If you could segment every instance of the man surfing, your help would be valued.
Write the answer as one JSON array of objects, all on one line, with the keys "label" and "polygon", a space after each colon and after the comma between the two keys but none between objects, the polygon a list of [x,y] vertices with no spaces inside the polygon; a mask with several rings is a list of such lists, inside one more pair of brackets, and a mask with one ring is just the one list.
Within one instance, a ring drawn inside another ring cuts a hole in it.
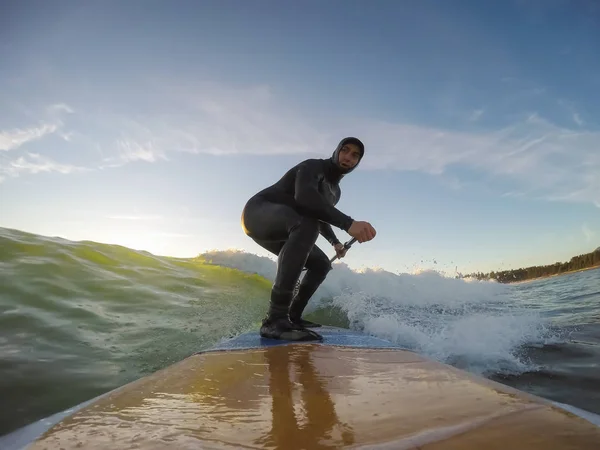
[{"label": "man surfing", "polygon": [[[260,329],[260,335],[266,338],[299,341],[322,340],[322,336],[310,329],[321,325],[300,318],[311,297],[324,280],[332,268],[329,258],[315,243],[320,233],[334,247],[337,257],[345,257],[346,250],[334,233],[332,226],[342,229],[361,243],[372,240],[377,233],[369,222],[355,220],[335,208],[341,197],[340,180],[355,169],[364,155],[364,144],[356,137],[346,137],[340,142],[329,159],[307,159],[287,171],[280,180],[251,197],[243,209],[241,220],[243,231],[258,244],[278,256],[277,271],[272,289],[269,309]],[[307,271],[294,297],[294,288],[304,267]]]}]

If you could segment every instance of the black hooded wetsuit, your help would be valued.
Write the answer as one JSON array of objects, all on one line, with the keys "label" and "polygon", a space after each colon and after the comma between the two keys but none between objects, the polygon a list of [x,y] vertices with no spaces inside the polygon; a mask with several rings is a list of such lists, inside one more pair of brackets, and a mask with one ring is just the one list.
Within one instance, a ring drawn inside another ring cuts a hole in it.
[{"label": "black hooded wetsuit", "polygon": [[298,293],[289,310],[290,319],[298,320],[309,299],[324,280],[332,267],[328,257],[315,243],[320,232],[333,245],[340,243],[332,229],[332,225],[347,232],[354,219],[335,208],[341,194],[339,183],[343,176],[356,168],[345,170],[339,166],[338,159],[340,149],[347,143],[357,144],[361,152],[361,160],[364,153],[364,146],[361,141],[355,138],[345,138],[338,145],[330,159],[307,159],[289,170],[279,181],[254,195],[245,205],[242,215],[242,226],[246,234],[264,248],[278,256],[277,274],[273,285],[269,316],[287,316],[295,285],[304,267],[308,270],[301,283]]}]

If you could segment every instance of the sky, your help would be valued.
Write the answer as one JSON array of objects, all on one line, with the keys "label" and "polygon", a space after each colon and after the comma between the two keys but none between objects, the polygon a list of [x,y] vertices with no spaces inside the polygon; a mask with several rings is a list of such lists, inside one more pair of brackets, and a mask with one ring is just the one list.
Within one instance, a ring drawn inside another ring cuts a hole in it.
[{"label": "sky", "polygon": [[[245,202],[257,191],[277,181],[292,166],[308,158],[328,158],[342,137],[357,136],[367,149],[358,169],[343,179],[339,209],[355,219],[369,221],[377,231],[375,240],[354,246],[343,261],[353,268],[379,267],[396,273],[432,269],[448,273],[499,270],[564,261],[600,246],[600,53],[600,4],[594,1],[530,0],[494,1],[305,1],[301,2],[253,1],[15,1],[1,3],[0,26],[0,226],[69,239],[115,243],[161,255],[191,257],[208,250],[236,249],[267,256],[240,228],[240,215]],[[322,236],[317,243],[327,254],[335,253]],[[343,230],[334,229],[342,243],[350,238]]]}]

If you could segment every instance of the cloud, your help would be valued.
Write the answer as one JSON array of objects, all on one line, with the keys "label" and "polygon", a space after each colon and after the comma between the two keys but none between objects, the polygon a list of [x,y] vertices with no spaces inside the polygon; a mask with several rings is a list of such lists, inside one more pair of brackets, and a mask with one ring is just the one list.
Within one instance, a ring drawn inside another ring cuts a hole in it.
[{"label": "cloud", "polygon": [[469,118],[470,121],[478,121],[482,115],[483,115],[484,111],[483,109],[477,109],[479,110],[474,110]]},{"label": "cloud", "polygon": [[56,124],[44,123],[43,124],[23,129],[19,128],[0,132],[0,150],[5,151],[14,150],[31,141],[41,139],[44,135],[55,133],[59,127]]},{"label": "cloud", "polygon": [[0,165],[0,173],[3,181],[8,177],[17,177],[24,173],[32,174],[56,172],[62,174],[67,174],[89,170],[90,169],[69,164],[62,164],[42,155],[35,153],[28,153],[4,164]]},{"label": "cloud", "polygon": [[[415,124],[394,122],[370,118],[348,118],[343,115],[312,117],[280,99],[266,86],[230,90],[213,85],[170,91],[172,104],[187,112],[184,116],[168,111],[128,125],[134,142],[151,142],[153,146],[146,161],[157,161],[171,152],[181,151],[197,153],[273,155],[290,154],[327,156],[342,136],[356,135],[364,139],[368,151],[362,167],[372,170],[387,169],[403,171],[418,171],[436,175],[447,174],[457,167],[465,167],[487,176],[492,180],[512,183],[512,191],[525,192],[552,200],[600,202],[600,186],[595,175],[600,172],[600,159],[595,155],[600,133],[569,129],[552,123],[536,112],[526,113],[510,125],[497,129],[457,131]],[[484,110],[476,110],[471,118],[479,118]]]},{"label": "cloud", "polygon": [[587,223],[584,223],[582,226],[582,232],[584,235],[586,239],[586,242],[590,242],[595,238],[596,234],[596,233],[592,231],[589,227]]},{"label": "cloud", "polygon": [[568,113],[571,120],[579,127],[584,127],[585,123],[581,116],[581,114],[576,110],[575,105],[571,102],[564,99],[559,99],[557,102],[559,106],[564,109]]},{"label": "cloud", "polygon": [[142,214],[128,215],[117,214],[113,215],[106,216],[106,218],[116,220],[139,221],[151,221],[162,220],[164,217],[160,215],[146,215]]},{"label": "cloud", "polygon": [[521,121],[498,130],[483,132],[454,132],[418,126],[383,122],[364,122],[361,135],[377,156],[365,158],[364,168],[381,169],[381,168],[418,171],[434,174],[443,174],[457,167],[467,168],[488,176],[486,180],[511,182],[513,192],[525,191],[550,199],[562,198],[569,201],[600,201],[600,186],[595,175],[600,171],[600,161],[595,154],[595,143],[600,137],[600,133],[578,132],[556,126],[536,115],[530,115]]},{"label": "cloud", "polygon": [[51,105],[47,108],[49,113],[52,114],[63,113],[73,114],[75,111],[68,105],[64,103],[57,103],[59,104],[55,104]]},{"label": "cloud", "polygon": [[502,194],[501,197],[508,197],[517,198],[521,198],[525,196],[525,193],[523,192],[514,191],[510,191]]},{"label": "cloud", "polygon": [[14,128],[10,130],[4,130],[0,132],[0,151],[9,151],[17,149],[26,144],[32,141],[38,140],[48,135],[53,134],[58,132],[61,137],[67,141],[69,138],[69,134],[59,132],[63,124],[61,117],[62,113],[67,113],[71,114],[75,111],[65,103],[49,105],[46,109],[45,117],[39,125],[34,125],[23,128]]},{"label": "cloud", "polygon": [[[132,118],[128,116],[112,116],[110,119],[118,129],[125,130],[128,150],[124,154],[139,154],[138,150],[144,147],[146,158],[137,158],[150,162],[167,159],[166,154],[172,152],[200,153],[218,155],[247,154],[262,155],[285,154],[303,154],[327,145],[327,134],[311,124],[307,117],[297,113],[293,106],[280,103],[268,86],[260,85],[247,88],[227,88],[211,82],[197,85],[180,86],[168,89],[168,98],[158,95],[156,102],[161,104],[161,111],[154,114],[146,113],[143,118]],[[122,153],[124,146],[120,145]]]},{"label": "cloud", "polygon": [[[600,203],[600,160],[597,150],[600,133],[583,129],[583,123],[574,129],[552,123],[539,112],[523,112],[508,125],[498,128],[484,128],[476,122],[459,131],[409,122],[396,122],[375,117],[350,116],[343,110],[336,111],[303,110],[268,86],[228,87],[214,83],[158,83],[151,85],[141,85],[129,90],[122,103],[130,106],[111,110],[112,105],[77,107],[78,126],[71,147],[91,146],[96,159],[89,166],[107,168],[133,163],[159,163],[175,158],[178,152],[220,155],[296,155],[300,158],[328,156],[342,136],[354,135],[364,139],[367,152],[362,167],[367,170],[417,171],[454,179],[457,186],[466,181],[453,172],[458,168],[477,173],[479,179],[492,184],[503,184],[498,193],[519,193],[555,201]],[[72,107],[59,104],[50,108],[56,116],[74,112]],[[475,110],[471,118],[478,119],[483,114],[483,110]]]},{"label": "cloud", "polygon": [[[65,113],[70,114],[75,111],[67,105],[63,103],[48,106],[42,111],[40,124],[0,131],[0,150],[11,154],[3,154],[0,160],[0,183],[10,178],[15,178],[23,174],[33,174],[53,172],[64,174],[79,172],[87,169],[71,164],[59,163],[48,157],[37,153],[23,151],[30,142],[41,140],[50,135],[57,135],[67,142],[71,139],[71,133],[61,130],[64,124],[62,117]],[[11,157],[15,152],[17,156]]]},{"label": "cloud", "polygon": [[161,238],[191,238],[195,236],[192,234],[179,233],[167,232],[150,232],[149,236]]},{"label": "cloud", "polygon": [[152,141],[140,143],[130,139],[125,139],[123,140],[118,140],[117,143],[118,152],[116,156],[113,156],[104,158],[104,163],[100,165],[100,168],[118,167],[134,161],[156,162],[160,160],[168,160],[168,159],[162,149],[156,147]]}]

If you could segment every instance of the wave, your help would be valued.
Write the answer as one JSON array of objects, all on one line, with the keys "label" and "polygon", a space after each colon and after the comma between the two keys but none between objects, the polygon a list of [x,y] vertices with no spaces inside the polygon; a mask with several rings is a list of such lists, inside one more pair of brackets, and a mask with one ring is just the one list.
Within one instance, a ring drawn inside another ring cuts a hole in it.
[{"label": "wave", "polygon": [[[427,271],[416,274],[396,274],[380,269],[352,270],[345,264],[338,261],[309,304],[307,312],[325,308],[335,308],[342,311],[347,317],[351,328],[385,339],[439,361],[483,375],[494,373],[516,374],[536,370],[540,368],[527,357],[527,347],[559,342],[562,338],[536,311],[520,305],[512,295],[512,287],[492,281],[481,281],[450,278],[434,271]],[[273,281],[276,271],[276,263],[270,259],[239,251],[214,251],[201,255],[209,262],[261,275]]]}]

